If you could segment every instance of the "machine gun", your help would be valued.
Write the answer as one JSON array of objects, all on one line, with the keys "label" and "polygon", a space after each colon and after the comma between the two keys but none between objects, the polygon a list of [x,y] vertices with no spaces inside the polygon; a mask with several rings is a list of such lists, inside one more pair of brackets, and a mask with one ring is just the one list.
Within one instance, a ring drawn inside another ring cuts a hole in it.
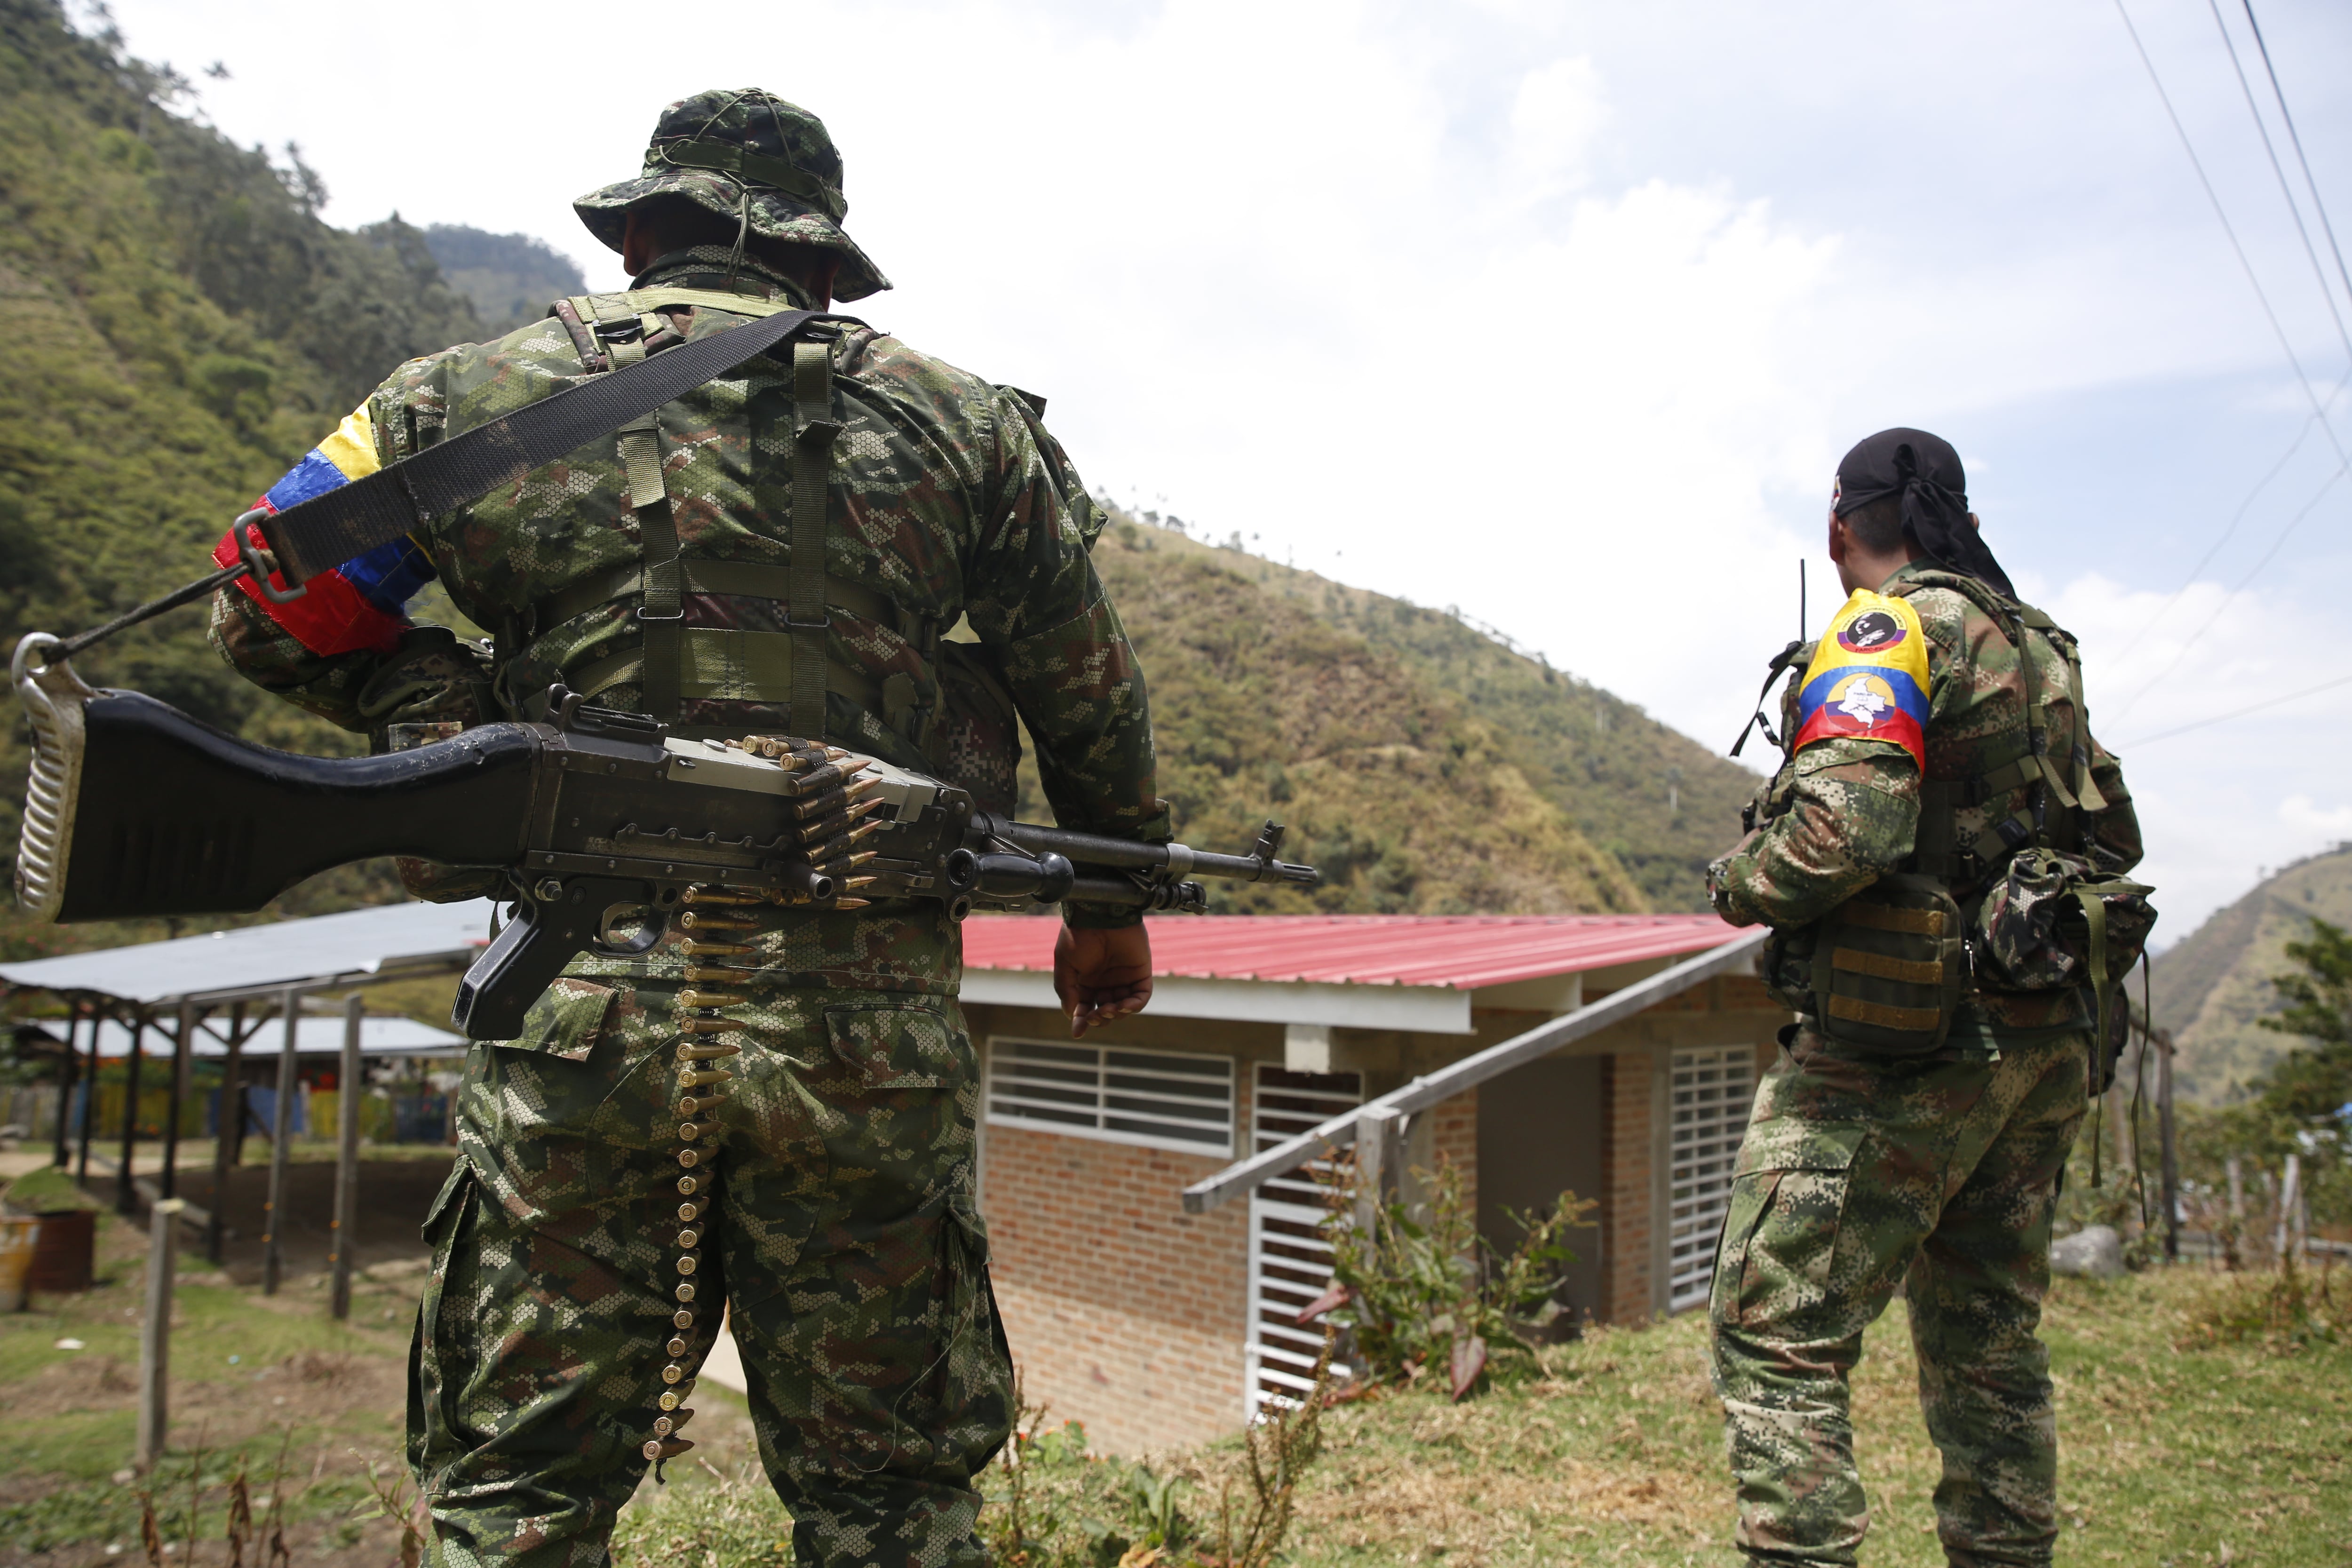
[{"label": "machine gun", "polygon": [[363,758],[309,758],[248,744],[142,693],[89,688],[56,653],[59,639],[36,632],[18,642],[11,673],[36,737],[16,868],[18,902],[39,919],[60,921],[256,910],[304,876],[386,854],[504,869],[517,912],[470,968],[459,987],[452,1025],[471,1039],[514,1038],[530,1005],[582,950],[623,956],[646,952],[677,926],[687,952],[711,950],[709,904],[759,903],[814,909],[854,907],[860,897],[936,899],[959,921],[976,907],[1014,908],[1067,900],[1196,912],[1206,907],[1197,875],[1314,887],[1315,869],[1277,859],[1284,828],[1269,821],[1248,855],[1223,855],[1024,824],[979,809],[967,791],[867,756],[785,737],[686,741],[644,715],[591,706],[561,686],[550,692],[547,723],[492,722],[418,748]]}]

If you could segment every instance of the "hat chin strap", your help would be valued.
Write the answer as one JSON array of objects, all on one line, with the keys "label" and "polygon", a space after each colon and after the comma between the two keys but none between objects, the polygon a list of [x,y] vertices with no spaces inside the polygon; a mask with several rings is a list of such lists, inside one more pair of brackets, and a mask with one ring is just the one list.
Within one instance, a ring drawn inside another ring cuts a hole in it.
[{"label": "hat chin strap", "polygon": [[747,248],[751,187],[740,179],[735,179],[739,195],[739,231],[730,255],[727,285],[730,291],[735,291]]}]

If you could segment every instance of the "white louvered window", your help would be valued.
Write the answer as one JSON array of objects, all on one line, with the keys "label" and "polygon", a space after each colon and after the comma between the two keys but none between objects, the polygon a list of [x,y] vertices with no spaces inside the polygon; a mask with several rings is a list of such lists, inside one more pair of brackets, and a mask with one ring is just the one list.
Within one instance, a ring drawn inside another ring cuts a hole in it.
[{"label": "white louvered window", "polygon": [[993,1036],[990,1040],[987,1112],[989,1123],[1220,1157],[1234,1153],[1234,1063],[1227,1058]]},{"label": "white louvered window", "polygon": [[[1319,1229],[1326,1212],[1319,1179],[1330,1173],[1328,1163],[1318,1158],[1262,1184],[1251,1196],[1246,1415],[1253,1420],[1269,1405],[1292,1405],[1313,1385],[1313,1370],[1321,1350],[1322,1325],[1299,1325],[1297,1314],[1329,1289],[1333,1277],[1332,1251]],[[1354,1072],[1311,1075],[1261,1063],[1256,1070],[1252,1133],[1253,1153],[1275,1147],[1362,1103],[1361,1078]]]},{"label": "white louvered window", "polygon": [[1678,1311],[1705,1303],[1709,1296],[1717,1240],[1727,1209],[1736,1157],[1746,1130],[1755,1089],[1755,1048],[1738,1046],[1675,1050],[1673,1054],[1671,1095],[1669,1310]]}]

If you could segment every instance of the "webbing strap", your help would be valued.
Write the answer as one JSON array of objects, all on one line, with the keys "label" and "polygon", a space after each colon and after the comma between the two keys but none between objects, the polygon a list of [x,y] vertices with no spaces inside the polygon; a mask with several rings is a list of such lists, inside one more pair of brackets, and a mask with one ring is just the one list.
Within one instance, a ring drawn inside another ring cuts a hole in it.
[{"label": "webbing strap", "polygon": [[[789,568],[782,564],[684,558],[679,563],[685,593],[768,599],[782,605],[789,602]],[[645,576],[641,564],[632,561],[593,574],[533,606],[536,626],[543,632],[603,606],[644,592]],[[828,609],[890,627],[899,624],[899,606],[887,596],[858,584],[830,578],[824,589]]]},{"label": "webbing strap", "polygon": [[1827,999],[1827,1011],[1835,1018],[1894,1030],[1932,1034],[1942,1020],[1937,1008],[1914,1008],[1870,1001],[1833,993]]},{"label": "webbing strap", "polygon": [[[656,416],[650,410],[621,427],[616,436],[632,511],[637,522],[646,590],[636,615],[644,636],[643,685],[646,711],[663,723],[676,722],[680,707],[678,633],[683,618],[676,528],[664,478]],[[607,342],[614,368],[620,371],[646,359],[646,338],[658,326],[640,317],[635,336]],[[616,319],[600,310],[596,319],[604,323]]]},{"label": "webbing strap", "polygon": [[[679,690],[685,698],[778,703],[795,683],[797,650],[793,634],[688,626],[677,632]],[[644,680],[644,648],[635,645],[568,671],[565,684],[591,699],[620,684]],[[841,695],[863,709],[880,706],[877,685],[864,674],[835,660],[821,668],[824,689]]]},{"label": "webbing strap", "polygon": [[825,679],[829,618],[826,613],[826,516],[833,442],[843,427],[833,415],[830,345],[803,342],[793,344],[794,446],[792,468],[791,543],[788,580],[788,622],[794,638],[790,721],[793,735],[821,741],[825,733]]},{"label": "webbing strap", "polygon": [[566,301],[578,314],[591,320],[614,322],[656,311],[685,308],[708,309],[760,319],[798,309],[787,300],[759,294],[736,293],[717,289],[658,286],[612,293],[572,297]]},{"label": "webbing strap", "polygon": [[1944,935],[1943,910],[1868,902],[1858,899],[1850,901],[1839,910],[1839,917],[1849,923],[1877,930],[1939,938]]},{"label": "webbing strap", "polygon": [[1875,978],[1921,985],[1940,985],[1946,977],[1942,962],[1906,960],[1885,954],[1840,947],[1833,950],[1832,964],[1834,968]]}]

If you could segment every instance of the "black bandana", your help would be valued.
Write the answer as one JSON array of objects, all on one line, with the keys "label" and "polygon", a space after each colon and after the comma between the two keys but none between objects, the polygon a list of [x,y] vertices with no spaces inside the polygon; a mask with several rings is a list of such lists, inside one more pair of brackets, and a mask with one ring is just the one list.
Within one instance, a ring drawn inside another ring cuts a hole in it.
[{"label": "black bandana", "polygon": [[1841,516],[1871,502],[1899,494],[1904,532],[1921,552],[1947,569],[1981,580],[2012,599],[2016,595],[2009,578],[1969,521],[1964,468],[1957,451],[1942,438],[1917,429],[1896,427],[1872,436],[1853,447],[1839,463],[1833,510]]}]

